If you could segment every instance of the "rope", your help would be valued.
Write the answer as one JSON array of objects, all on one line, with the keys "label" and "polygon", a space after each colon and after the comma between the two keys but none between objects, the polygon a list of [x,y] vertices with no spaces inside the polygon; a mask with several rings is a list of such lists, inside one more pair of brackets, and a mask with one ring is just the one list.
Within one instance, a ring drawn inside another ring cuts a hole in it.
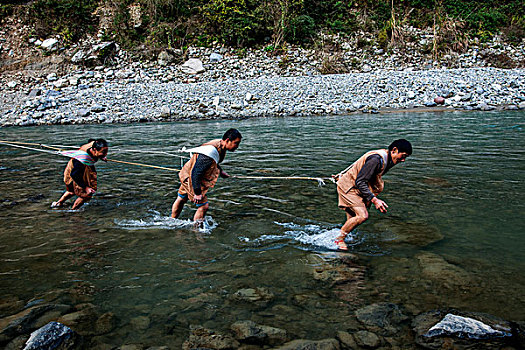
[{"label": "rope", "polygon": [[[3,144],[9,146],[53,154],[67,156],[60,153],[64,148],[55,147],[58,145],[48,145],[36,143],[9,141],[0,140],[0,144]],[[314,180],[318,182],[319,187],[324,186],[326,181],[336,182],[333,178],[310,177],[300,176],[291,176],[287,177],[271,176],[246,176],[234,175],[230,178],[244,179],[267,180]],[[130,162],[112,159],[105,159],[110,162],[125,164],[145,167],[178,172],[182,171],[179,169],[171,168],[148,164],[134,162]],[[55,152],[29,147],[26,146],[37,146],[55,150]],[[59,146],[66,148],[77,148],[72,146]],[[169,154],[168,152],[159,151],[159,153],[164,153]],[[184,147],[180,152],[186,151]],[[149,151],[139,151],[144,153]]]},{"label": "rope", "polygon": [[239,176],[235,175],[230,177],[233,177],[231,178],[248,179],[266,180],[270,179],[289,180],[313,180],[318,181],[319,188],[320,187],[325,185],[325,180],[328,180],[333,181],[333,179],[329,178],[313,177],[309,177],[293,176],[289,177],[267,176]]},{"label": "rope", "polygon": [[129,162],[111,159],[107,159],[108,162],[112,162],[126,164],[153,168],[165,170],[180,172],[181,170],[179,169],[164,167],[153,165],[145,164],[141,163]]}]

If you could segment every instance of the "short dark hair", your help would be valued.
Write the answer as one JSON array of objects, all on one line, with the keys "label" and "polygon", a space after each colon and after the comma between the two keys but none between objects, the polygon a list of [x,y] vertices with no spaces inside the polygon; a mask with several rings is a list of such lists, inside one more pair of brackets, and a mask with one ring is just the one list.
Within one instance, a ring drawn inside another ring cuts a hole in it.
[{"label": "short dark hair", "polygon": [[400,152],[408,153],[406,154],[410,155],[412,154],[412,146],[410,142],[405,139],[399,139],[394,141],[393,141],[388,148],[390,152],[391,150],[392,152],[393,148],[398,148],[396,149]]},{"label": "short dark hair", "polygon": [[222,138],[222,140],[234,140],[242,137],[241,133],[236,129],[232,128],[231,128],[225,132]]},{"label": "short dark hair", "polygon": [[108,146],[108,144],[106,140],[102,139],[89,139],[88,142],[93,142],[92,148],[99,150],[103,148],[107,148]]}]

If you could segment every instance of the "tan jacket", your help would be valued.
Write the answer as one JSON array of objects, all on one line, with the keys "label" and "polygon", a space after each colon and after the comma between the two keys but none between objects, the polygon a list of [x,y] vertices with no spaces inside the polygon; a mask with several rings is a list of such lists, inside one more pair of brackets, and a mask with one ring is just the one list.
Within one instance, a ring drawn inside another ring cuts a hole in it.
[{"label": "tan jacket", "polygon": [[[214,187],[218,179],[220,174],[220,170],[218,164],[214,162],[212,166],[206,170],[202,179],[201,180],[201,188],[203,195],[209,189]],[[191,178],[191,174],[199,153],[194,153],[190,160],[186,162],[179,174],[180,181],[183,183],[188,180],[189,190],[193,189]],[[220,139],[216,139],[208,142],[202,145],[211,145],[215,147],[218,151],[220,156],[220,160],[219,162],[223,160],[225,155],[225,150],[220,149]]]},{"label": "tan jacket", "polygon": [[370,151],[365,154],[352,164],[346,172],[339,176],[337,183],[337,185],[344,193],[348,193],[351,189],[355,188],[355,184],[357,176],[360,171],[364,165],[367,158],[371,155],[376,154],[380,155],[383,159],[382,167],[379,173],[373,178],[369,181],[368,185],[372,193],[376,196],[383,191],[384,185],[384,181],[382,180],[382,176],[386,167],[388,159],[388,149],[382,149]]},{"label": "tan jacket", "polygon": [[[96,170],[94,166],[85,166],[85,170],[83,175],[83,179],[86,185],[87,186],[93,188],[95,191],[97,188],[97,174]],[[71,172],[73,168],[73,158],[69,160],[69,161],[64,172],[64,181],[66,185],[74,184],[75,190],[83,191],[77,184],[76,184],[71,176]],[[79,148],[86,152],[93,146],[93,142],[84,145]]]}]

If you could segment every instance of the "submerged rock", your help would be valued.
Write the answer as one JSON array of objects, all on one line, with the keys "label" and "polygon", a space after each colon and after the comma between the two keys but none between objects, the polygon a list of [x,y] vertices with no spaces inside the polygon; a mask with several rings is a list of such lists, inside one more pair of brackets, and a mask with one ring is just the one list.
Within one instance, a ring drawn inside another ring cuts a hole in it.
[{"label": "submerged rock", "polygon": [[356,311],[356,318],[369,329],[384,335],[393,335],[399,332],[402,323],[408,319],[408,317],[402,313],[400,309],[396,304],[388,303],[378,303],[369,305]]},{"label": "submerged rock", "polygon": [[234,349],[238,348],[240,344],[234,339],[230,336],[217,333],[211,330],[206,329],[202,327],[198,327],[193,329],[188,340],[183,343],[182,349],[187,350],[200,348],[205,349],[215,349],[219,350],[224,349]]},{"label": "submerged rock", "polygon": [[287,335],[286,331],[281,329],[262,325],[259,325],[252,321],[240,321],[231,325],[231,330],[236,334],[236,339],[242,342],[256,344],[275,345],[282,344],[286,341]]},{"label": "submerged rock", "polygon": [[53,320],[62,314],[67,312],[72,308],[68,305],[56,304],[47,304],[45,305],[40,305],[26,309],[16,314],[0,319],[0,343],[5,343],[20,335],[27,334],[40,327],[44,324]]},{"label": "submerged rock", "polygon": [[276,350],[339,350],[340,346],[339,342],[335,339],[327,339],[319,340],[315,341],[311,340],[298,339],[287,343],[281,346],[273,349]]}]

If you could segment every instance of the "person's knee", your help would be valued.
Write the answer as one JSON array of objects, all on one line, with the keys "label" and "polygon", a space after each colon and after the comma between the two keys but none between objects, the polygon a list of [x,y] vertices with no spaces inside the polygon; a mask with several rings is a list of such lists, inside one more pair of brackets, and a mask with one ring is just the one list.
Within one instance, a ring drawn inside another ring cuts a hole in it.
[{"label": "person's knee", "polygon": [[363,211],[365,212],[356,213],[356,217],[355,218],[359,224],[361,224],[365,222],[368,218],[368,213],[367,211]]},{"label": "person's knee", "polygon": [[203,211],[204,211],[204,212],[208,210],[209,206],[209,203],[206,203],[198,208]]}]

